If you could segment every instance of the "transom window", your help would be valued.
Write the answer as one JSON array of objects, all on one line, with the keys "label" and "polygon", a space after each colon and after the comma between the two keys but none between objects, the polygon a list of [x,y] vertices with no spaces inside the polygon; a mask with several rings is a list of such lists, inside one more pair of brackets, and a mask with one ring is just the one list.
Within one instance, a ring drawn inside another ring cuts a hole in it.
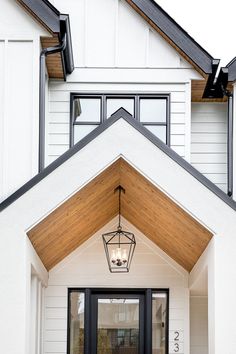
[{"label": "transom window", "polygon": [[153,94],[89,94],[71,93],[71,110],[70,143],[72,146],[82,139],[122,107],[144,126],[156,136],[168,145],[170,145],[169,102],[169,95]]}]

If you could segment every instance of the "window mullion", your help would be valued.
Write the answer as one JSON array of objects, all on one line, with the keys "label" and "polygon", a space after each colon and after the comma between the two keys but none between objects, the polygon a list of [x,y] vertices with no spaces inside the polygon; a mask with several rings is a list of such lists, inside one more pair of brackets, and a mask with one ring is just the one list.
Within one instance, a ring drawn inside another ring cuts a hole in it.
[{"label": "window mullion", "polygon": [[102,123],[106,120],[107,116],[106,118],[107,112],[107,108],[106,106],[107,102],[106,95],[102,95],[101,98],[101,120],[100,122]]}]

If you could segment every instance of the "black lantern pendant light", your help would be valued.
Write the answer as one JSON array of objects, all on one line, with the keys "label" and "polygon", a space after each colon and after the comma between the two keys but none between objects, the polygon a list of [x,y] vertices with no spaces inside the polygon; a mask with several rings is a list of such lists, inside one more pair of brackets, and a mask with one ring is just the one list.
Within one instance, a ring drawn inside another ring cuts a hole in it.
[{"label": "black lantern pendant light", "polygon": [[105,251],[110,272],[116,273],[129,272],[131,262],[136,244],[135,237],[133,233],[122,230],[121,223],[121,192],[125,193],[124,187],[118,186],[114,192],[118,192],[119,204],[119,218],[117,230],[102,235]]}]

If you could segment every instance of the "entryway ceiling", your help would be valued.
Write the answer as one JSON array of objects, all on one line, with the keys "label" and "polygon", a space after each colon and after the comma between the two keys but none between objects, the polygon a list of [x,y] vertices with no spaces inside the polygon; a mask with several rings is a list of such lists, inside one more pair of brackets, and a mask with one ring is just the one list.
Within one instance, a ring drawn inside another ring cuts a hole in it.
[{"label": "entryway ceiling", "polygon": [[118,195],[113,190],[120,184],[125,190],[125,194],[122,194],[121,203],[121,214],[174,260],[189,272],[205,249],[213,235],[204,227],[137,171],[124,160],[120,158],[64,203],[28,232],[28,236],[45,267],[49,270],[62,260],[118,214]]}]

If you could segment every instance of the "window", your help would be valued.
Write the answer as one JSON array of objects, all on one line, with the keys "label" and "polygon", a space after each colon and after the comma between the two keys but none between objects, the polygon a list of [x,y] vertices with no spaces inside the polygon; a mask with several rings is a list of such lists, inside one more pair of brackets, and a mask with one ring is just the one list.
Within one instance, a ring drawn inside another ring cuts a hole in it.
[{"label": "window", "polygon": [[169,99],[169,95],[153,94],[87,94],[71,93],[71,111],[70,144],[72,146],[82,139],[122,107],[151,132],[166,144],[170,145]]}]

